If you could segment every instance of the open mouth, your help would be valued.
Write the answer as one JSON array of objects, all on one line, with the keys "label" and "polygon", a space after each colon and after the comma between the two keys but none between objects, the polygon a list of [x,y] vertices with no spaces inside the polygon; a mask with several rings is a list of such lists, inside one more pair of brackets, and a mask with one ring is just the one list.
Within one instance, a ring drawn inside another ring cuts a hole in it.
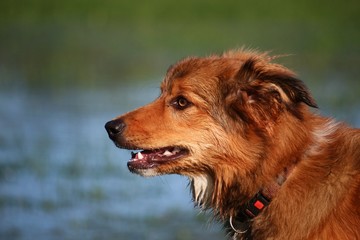
[{"label": "open mouth", "polygon": [[131,152],[131,158],[127,164],[130,171],[135,171],[141,169],[148,169],[156,167],[162,164],[169,163],[167,162],[173,161],[188,155],[189,151],[187,149],[180,147],[164,147],[164,148],[148,150],[143,150],[137,153]]}]

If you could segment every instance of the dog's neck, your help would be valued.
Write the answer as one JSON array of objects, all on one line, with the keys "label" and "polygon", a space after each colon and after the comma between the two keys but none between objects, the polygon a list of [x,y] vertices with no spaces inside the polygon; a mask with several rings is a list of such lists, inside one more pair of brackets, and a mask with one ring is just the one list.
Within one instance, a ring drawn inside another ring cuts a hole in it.
[{"label": "dog's neck", "polygon": [[260,190],[248,201],[244,204],[242,206],[235,216],[230,216],[229,222],[232,229],[237,233],[245,233],[250,227],[251,220],[261,213],[270,203],[271,201],[277,194],[284,182],[285,182],[292,171],[295,165],[291,165],[290,167],[284,169],[277,177],[277,178],[270,182]]},{"label": "dog's neck", "polygon": [[[214,180],[210,174],[201,174],[203,175],[198,175],[194,177],[190,177],[190,185],[195,203],[200,207],[206,209],[210,207],[214,185]],[[259,189],[259,193],[261,193],[265,197],[270,200],[274,197],[293,169],[294,165],[286,168],[272,181],[267,184],[261,189]]]},{"label": "dog's neck", "polygon": [[[235,232],[240,232],[242,233],[248,230],[252,219],[262,212],[271,201],[277,194],[284,182],[285,182],[292,171],[295,165],[291,165],[283,170],[276,178],[271,181],[267,183],[252,197],[242,197],[237,201],[240,203],[240,207],[236,208],[237,212],[232,211],[229,215],[230,221],[230,225]],[[214,207],[214,198],[213,194],[214,188],[214,180],[210,174],[205,174],[190,178],[190,184],[195,204],[203,210],[206,210]],[[212,209],[216,212],[218,209]]]}]

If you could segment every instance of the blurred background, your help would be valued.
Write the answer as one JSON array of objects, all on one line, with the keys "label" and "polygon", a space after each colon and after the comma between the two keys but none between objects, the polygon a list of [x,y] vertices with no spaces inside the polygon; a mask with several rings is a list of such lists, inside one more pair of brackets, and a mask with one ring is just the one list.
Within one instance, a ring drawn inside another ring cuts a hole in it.
[{"label": "blurred background", "polygon": [[115,148],[108,138],[103,127],[105,122],[118,115],[148,102],[159,95],[158,86],[169,65],[184,57],[191,55],[203,56],[245,46],[274,54],[291,54],[277,61],[294,70],[309,87],[318,102],[321,114],[333,116],[356,127],[360,127],[360,2],[356,0],[339,1],[309,0],[298,1],[234,0],[131,1],[69,0],[56,1],[42,0],[1,0],[0,5],[0,223],[0,239],[222,239],[221,226],[208,220],[209,216],[194,209],[185,177],[167,176],[145,179],[129,173],[126,167],[129,152]]}]

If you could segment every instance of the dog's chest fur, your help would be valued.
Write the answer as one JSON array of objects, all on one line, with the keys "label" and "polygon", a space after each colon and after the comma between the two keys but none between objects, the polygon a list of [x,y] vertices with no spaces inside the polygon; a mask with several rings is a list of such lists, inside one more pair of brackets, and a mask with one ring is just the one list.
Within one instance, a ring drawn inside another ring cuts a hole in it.
[{"label": "dog's chest fur", "polygon": [[206,209],[210,207],[213,190],[213,179],[207,174],[202,174],[194,177],[190,177],[190,182],[191,190],[193,195],[193,199],[196,205],[197,205],[203,209]]}]

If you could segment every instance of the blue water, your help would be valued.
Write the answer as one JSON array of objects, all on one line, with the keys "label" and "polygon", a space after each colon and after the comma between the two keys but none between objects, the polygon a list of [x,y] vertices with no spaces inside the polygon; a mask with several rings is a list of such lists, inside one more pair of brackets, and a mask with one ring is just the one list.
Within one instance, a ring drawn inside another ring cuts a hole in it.
[{"label": "blue water", "polygon": [[130,173],[125,165],[130,156],[129,151],[117,149],[108,138],[104,128],[105,122],[120,114],[142,105],[156,97],[159,92],[158,87],[139,87],[133,86],[114,89],[83,90],[43,90],[31,91],[25,88],[18,88],[0,93],[0,177],[0,239],[157,239],[218,239],[223,237],[220,226],[208,221],[208,217],[198,213],[193,207],[186,178],[178,176],[165,176],[146,179]]},{"label": "blue water", "polygon": [[[179,176],[165,176],[146,179],[130,173],[125,165],[130,156],[129,151],[117,149],[108,138],[103,125],[113,117],[145,104],[158,96],[159,92],[157,83],[145,86],[125,86],[108,89],[85,90],[75,89],[57,90],[53,89],[33,90],[23,87],[10,88],[6,91],[0,91],[0,239],[18,240],[37,239],[192,239],[223,239],[224,235],[219,225],[209,221],[210,217],[199,213],[199,209],[194,209],[189,192],[187,179]],[[351,111],[336,112],[335,116],[341,117],[351,116],[350,121],[354,125],[360,126],[360,113],[355,104]],[[334,116],[330,107],[324,111]]]}]

